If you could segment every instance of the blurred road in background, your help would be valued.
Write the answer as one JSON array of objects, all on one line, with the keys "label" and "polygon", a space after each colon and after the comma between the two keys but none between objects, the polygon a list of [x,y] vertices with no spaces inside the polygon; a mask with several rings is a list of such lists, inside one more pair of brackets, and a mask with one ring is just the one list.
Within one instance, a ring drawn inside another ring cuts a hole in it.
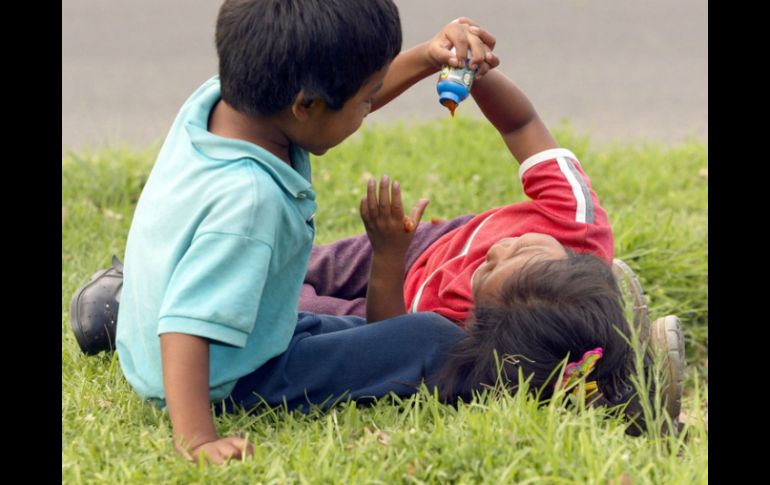
[{"label": "blurred road in background", "polygon": [[[524,89],[547,124],[552,126],[567,117],[578,131],[589,131],[594,142],[656,140],[671,143],[690,137],[708,139],[708,77],[707,0],[477,0],[472,2],[451,0],[397,0],[404,30],[404,50],[433,36],[447,22],[462,15],[472,18],[495,35],[502,70]],[[138,0],[111,2],[95,0],[68,0],[62,3],[62,149],[96,148],[108,144],[123,144],[140,147],[163,139],[182,102],[217,69],[213,30],[220,0]],[[431,76],[367,119],[367,124],[406,120],[422,120],[448,116],[435,95],[435,78]],[[481,116],[473,103],[465,102],[458,110],[458,116]]]}]

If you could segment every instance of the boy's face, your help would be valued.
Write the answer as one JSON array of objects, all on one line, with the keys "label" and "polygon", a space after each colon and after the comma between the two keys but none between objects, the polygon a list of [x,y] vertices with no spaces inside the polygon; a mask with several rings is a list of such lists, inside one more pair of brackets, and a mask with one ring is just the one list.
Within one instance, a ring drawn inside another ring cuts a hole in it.
[{"label": "boy's face", "polygon": [[550,235],[538,233],[527,233],[518,237],[504,238],[495,243],[487,252],[486,261],[479,266],[472,276],[471,284],[475,302],[487,298],[495,298],[499,293],[505,282],[513,275],[520,271],[527,263],[535,261],[565,259],[567,255],[565,248],[554,238]]},{"label": "boy's face", "polygon": [[331,110],[324,104],[318,112],[309,120],[312,124],[309,128],[311,133],[301,146],[315,155],[322,155],[329,149],[335,146],[359,129],[364,119],[371,110],[373,97],[381,89],[388,66],[372,75],[362,87],[354,96],[347,100],[340,110],[336,111]]}]

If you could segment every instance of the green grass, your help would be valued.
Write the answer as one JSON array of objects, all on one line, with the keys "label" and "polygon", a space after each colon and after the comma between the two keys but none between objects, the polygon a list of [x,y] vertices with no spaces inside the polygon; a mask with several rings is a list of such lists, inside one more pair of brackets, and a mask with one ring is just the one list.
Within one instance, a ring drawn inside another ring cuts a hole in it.
[{"label": "green grass", "polygon": [[[614,225],[617,254],[639,275],[648,294],[653,318],[674,312],[682,318],[687,342],[688,370],[683,408],[689,418],[688,433],[677,438],[654,433],[638,438],[624,436],[622,423],[597,408],[575,412],[556,405],[539,408],[521,393],[513,396],[489,392],[457,408],[440,404],[426,391],[408,400],[387,399],[367,408],[345,403],[329,412],[304,415],[279,409],[226,416],[215,421],[221,433],[244,432],[256,445],[256,458],[222,467],[204,467],[183,462],[172,450],[170,422],[163,412],[140,401],[124,380],[115,354],[87,357],[81,354],[69,327],[69,296],[98,269],[109,266],[111,253],[122,256],[133,209],[158,149],[106,149],[96,153],[67,153],[62,161],[62,483],[124,482],[183,483],[628,483],[708,483],[708,342],[707,147],[697,140],[672,146],[645,144],[593,147],[589,139],[565,125],[554,131],[558,141],[578,155]],[[368,177],[385,173],[401,181],[407,205],[424,195],[432,200],[425,217],[447,218],[524,199],[517,173],[518,168],[494,130],[485,123],[457,119],[418,125],[397,125],[362,131],[314,163],[314,184],[318,193],[317,242],[327,242],[363,231],[356,211]]]}]

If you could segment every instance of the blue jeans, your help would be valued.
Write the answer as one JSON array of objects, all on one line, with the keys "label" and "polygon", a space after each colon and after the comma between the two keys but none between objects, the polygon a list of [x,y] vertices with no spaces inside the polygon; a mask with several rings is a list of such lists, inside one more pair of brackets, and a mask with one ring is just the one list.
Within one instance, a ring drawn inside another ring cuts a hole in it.
[{"label": "blue jeans", "polygon": [[447,351],[466,335],[464,331],[448,320],[434,313],[419,313],[404,315],[368,325],[363,318],[352,316],[334,316],[300,312],[294,335],[287,350],[269,361],[252,373],[239,379],[226,405],[227,412],[239,407],[248,409],[264,402],[271,406],[281,405],[285,401],[290,409],[299,408],[306,412],[312,404],[327,408],[340,400],[368,401],[394,393],[400,396],[407,396],[415,393],[424,379],[428,383],[441,368]]}]

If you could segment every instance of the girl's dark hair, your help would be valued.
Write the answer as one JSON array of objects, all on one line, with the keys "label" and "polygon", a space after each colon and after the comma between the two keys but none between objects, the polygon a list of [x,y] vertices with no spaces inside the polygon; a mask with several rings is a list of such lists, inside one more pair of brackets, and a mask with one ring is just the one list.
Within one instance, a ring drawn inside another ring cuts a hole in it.
[{"label": "girl's dark hair", "polygon": [[249,115],[271,115],[291,105],[300,91],[304,90],[309,99],[320,97],[332,110],[337,110],[363,86],[367,79],[390,62],[401,50],[402,34],[398,10],[391,0],[226,0],[219,10],[215,36],[218,55],[222,98],[235,109]]},{"label": "girl's dark hair", "polygon": [[567,356],[570,363],[579,360],[586,351],[602,346],[604,353],[587,380],[596,380],[603,395],[611,402],[622,399],[633,355],[628,341],[630,334],[618,285],[608,264],[595,256],[567,251],[567,259],[539,261],[528,264],[506,282],[494,302],[478,302],[468,323],[468,335],[450,350],[448,359],[437,377],[437,384],[444,398],[454,402],[457,396],[469,399],[474,391],[488,386],[495,387],[499,376],[509,389],[518,385],[518,373],[520,368],[525,378],[532,376],[529,388],[534,392],[542,388],[541,399],[550,397],[559,374],[555,371]]}]

